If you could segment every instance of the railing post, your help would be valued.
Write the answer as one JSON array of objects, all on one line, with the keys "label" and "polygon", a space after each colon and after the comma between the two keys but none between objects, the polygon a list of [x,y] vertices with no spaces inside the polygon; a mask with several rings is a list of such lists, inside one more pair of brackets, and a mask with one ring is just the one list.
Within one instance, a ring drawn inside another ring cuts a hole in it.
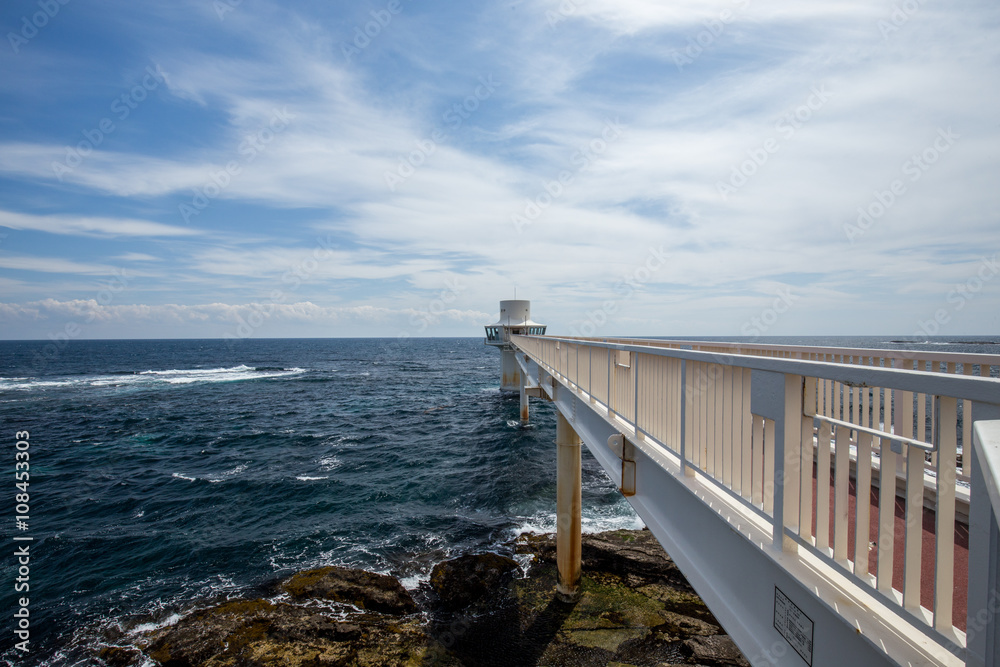
[{"label": "railing post", "polygon": [[1000,558],[1000,528],[993,500],[1000,497],[998,486],[1000,471],[1000,406],[980,403],[975,403],[974,410],[978,418],[973,427],[973,451],[964,457],[970,467],[971,485],[969,533],[967,627],[967,666],[972,667],[1000,667]]},{"label": "railing post", "polygon": [[635,428],[635,434],[637,440],[643,437],[640,432],[639,423],[639,383],[638,364],[639,352],[630,352],[630,361],[631,371],[633,375],[633,424]]},{"label": "railing post", "polygon": [[687,372],[687,361],[682,359],[681,362],[681,375],[680,382],[681,386],[680,401],[680,457],[682,474],[686,476],[693,476],[695,471],[688,466],[687,437],[688,421],[687,417],[688,399],[690,389]]},{"label": "railing post", "polygon": [[614,374],[614,364],[615,360],[612,348],[606,348],[608,364],[607,373],[607,404],[609,417],[614,417],[614,386],[613,382]]},{"label": "railing post", "polygon": [[561,412],[557,412],[556,433],[557,455],[557,565],[558,572],[557,595],[562,601],[572,601],[578,599],[581,574],[581,491],[582,480],[581,459],[581,439]]},{"label": "railing post", "polygon": [[[775,478],[776,487],[775,506],[775,522],[781,536],[780,544],[783,551],[797,552],[797,544],[793,539],[785,534],[785,528],[796,534],[799,528],[800,490],[800,471],[802,463],[801,440],[803,409],[803,376],[785,374],[784,379],[784,408],[781,423],[776,425]],[[781,521],[777,520],[779,503],[781,507]],[[775,546],[779,546],[777,538]]]}]

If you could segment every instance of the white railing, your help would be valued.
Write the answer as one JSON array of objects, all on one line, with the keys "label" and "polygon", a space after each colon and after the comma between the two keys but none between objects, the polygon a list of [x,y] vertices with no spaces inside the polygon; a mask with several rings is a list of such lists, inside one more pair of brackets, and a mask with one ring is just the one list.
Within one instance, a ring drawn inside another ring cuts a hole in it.
[{"label": "white railing", "polygon": [[[616,338],[598,338],[608,343],[677,349],[689,349],[725,355],[733,354],[818,361],[883,368],[890,368],[983,377],[1000,377],[1000,355],[861,348],[848,348],[709,341]],[[872,388],[866,391],[859,387],[845,387],[840,383],[825,381],[820,383],[820,414],[841,419],[855,424],[878,428],[883,424],[887,397]],[[925,393],[902,393],[896,400],[903,402],[899,426],[901,435],[912,437],[928,437],[934,430],[932,396]],[[958,417],[963,427],[958,434],[957,449],[962,454],[966,444],[972,444],[972,424],[974,420],[968,400],[961,399],[957,405]],[[958,459],[958,475],[968,476],[967,458],[960,455]]]},{"label": "white railing", "polygon": [[[983,419],[1000,419],[1000,380],[994,379],[1000,356],[935,354],[915,356],[907,352],[829,348],[774,349],[758,345],[751,351],[713,343],[617,340],[513,336],[512,341],[544,370],[585,398],[630,436],[663,448],[678,457],[685,474],[705,477],[771,523],[774,547],[793,554],[802,548],[902,615],[916,629],[956,655],[965,655],[966,599],[974,600],[977,572],[969,572],[969,558],[961,525],[956,526],[956,496],[968,497],[968,457],[958,458],[959,443],[972,443],[972,412]],[[877,486],[884,470],[900,477],[901,511],[897,509],[897,484]],[[934,489],[929,501],[925,488],[929,480]],[[967,589],[957,581],[968,573]]]}]

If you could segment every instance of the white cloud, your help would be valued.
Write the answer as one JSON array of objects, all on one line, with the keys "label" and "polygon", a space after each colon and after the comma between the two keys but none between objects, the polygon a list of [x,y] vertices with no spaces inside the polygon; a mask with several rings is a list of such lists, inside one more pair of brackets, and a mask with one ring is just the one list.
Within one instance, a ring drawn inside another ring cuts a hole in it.
[{"label": "white cloud", "polygon": [[191,229],[144,220],[103,217],[93,217],[77,215],[50,215],[44,216],[0,210],[0,226],[18,230],[39,231],[58,234],[89,236],[158,236],[162,237],[177,236],[192,236],[200,233]]},{"label": "white cloud", "polygon": [[90,275],[109,275],[115,273],[115,267],[101,264],[83,263],[60,258],[28,256],[0,255],[0,268],[11,269],[26,272],[56,273]]},{"label": "white cloud", "polygon": [[[245,4],[223,24],[257,46],[237,56],[172,47],[152,54],[170,75],[169,92],[218,119],[218,132],[205,143],[140,150],[121,145],[92,152],[81,166],[57,180],[51,164],[65,155],[57,141],[0,145],[0,170],[15,179],[166,211],[171,216],[231,160],[241,168],[214,196],[218,206],[194,218],[205,231],[194,245],[191,227],[107,216],[0,214],[0,225],[57,233],[97,236],[163,236],[174,271],[129,293],[134,300],[178,300],[178,286],[201,285],[198,297],[246,303],[246,288],[292,290],[299,304],[280,318],[288,322],[381,322],[387,333],[411,302],[426,303],[455,276],[465,285],[451,307],[478,314],[517,286],[559,325],[578,321],[643,262],[649,248],[665,248],[672,258],[627,302],[622,322],[646,319],[654,332],[671,333],[686,323],[731,332],[771,298],[775,286],[792,285],[804,296],[797,312],[830,329],[829,312],[851,313],[881,329],[906,331],[913,318],[932,309],[1000,243],[1000,195],[991,180],[1000,146],[995,68],[1000,43],[993,39],[994,5],[925,6],[885,36],[878,21],[890,19],[891,7],[868,3],[644,2],[637,0],[557,1],[488,9],[481,25],[464,26],[446,62],[435,60],[429,22],[401,16],[373,49],[349,65],[338,50],[351,26],[266,13]],[[895,179],[906,179],[905,162],[931,145],[942,127],[961,135],[853,244],[844,229]],[[501,86],[455,131],[441,113],[475,91],[477,76],[494,73]],[[317,230],[350,241],[321,260],[294,291],[284,277],[309,263]],[[437,129],[445,133],[407,179],[390,192],[384,179]],[[250,162],[242,147],[284,107],[294,116]],[[673,59],[727,9],[735,16],[681,69]],[[82,257],[42,260],[34,270],[91,273],[108,267]],[[156,316],[184,322],[218,322],[215,310],[178,303]],[[724,199],[717,184],[729,182],[734,169],[753,172]],[[524,214],[532,200],[541,212],[518,234],[510,217]],[[153,261],[154,255],[117,249],[107,255],[127,261]],[[608,118],[627,126],[612,142],[601,137]],[[222,201],[253,211],[237,227]],[[765,163],[744,168],[770,139],[776,142]],[[385,319],[326,308],[386,309]],[[575,158],[592,146],[604,146],[584,170]],[[991,283],[974,311],[985,314],[997,291]],[[29,270],[31,259],[6,257],[5,269]],[[572,178],[555,197],[547,192],[563,171]],[[289,211],[315,213],[301,226],[287,222]],[[550,27],[545,14],[568,6],[564,21]],[[28,281],[16,293],[36,297],[41,283]],[[990,318],[971,314],[969,327],[989,328]],[[340,290],[342,281],[365,285],[359,293]],[[828,90],[829,98],[816,105],[816,90]],[[406,62],[402,75],[385,63]],[[299,37],[275,41],[274,30]],[[141,313],[122,310],[122,322]]]},{"label": "white cloud", "polygon": [[395,308],[368,306],[328,307],[309,302],[283,303],[266,302],[238,304],[213,303],[192,305],[178,304],[145,305],[141,304],[102,304],[96,299],[59,300],[45,299],[21,304],[0,302],[0,315],[6,324],[3,337],[26,338],[44,338],[47,331],[63,331],[69,323],[79,325],[81,338],[115,337],[123,332],[149,331],[151,335],[166,328],[175,335],[192,338],[205,337],[249,338],[276,335],[314,335],[322,331],[327,336],[349,335],[360,327],[373,331],[389,328],[387,335],[477,335],[493,315],[476,310]]}]

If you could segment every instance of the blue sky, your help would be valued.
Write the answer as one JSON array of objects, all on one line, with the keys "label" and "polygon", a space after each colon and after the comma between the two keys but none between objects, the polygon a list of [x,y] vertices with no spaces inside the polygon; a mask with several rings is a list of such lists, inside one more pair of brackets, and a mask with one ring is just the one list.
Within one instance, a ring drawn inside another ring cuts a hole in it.
[{"label": "blue sky", "polygon": [[1000,7],[994,2],[845,1],[829,2],[574,0],[452,3],[408,0],[351,3],[184,0],[168,3],[69,0],[8,1],[0,15],[0,338],[69,338],[480,335],[504,298],[530,298],[535,319],[550,324],[550,333],[659,335],[996,334],[1000,328],[1000,189],[997,184],[1000,143]]}]

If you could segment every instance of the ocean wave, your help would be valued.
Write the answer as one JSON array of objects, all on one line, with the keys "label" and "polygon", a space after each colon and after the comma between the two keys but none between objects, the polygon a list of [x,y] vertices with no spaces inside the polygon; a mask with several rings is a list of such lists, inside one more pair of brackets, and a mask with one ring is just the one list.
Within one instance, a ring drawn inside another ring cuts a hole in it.
[{"label": "ocean wave", "polygon": [[251,367],[244,364],[232,367],[204,369],[178,369],[135,371],[121,371],[77,378],[42,379],[33,377],[0,378],[0,391],[11,390],[31,390],[88,386],[99,388],[134,387],[152,387],[158,385],[180,385],[200,383],[232,382],[293,376],[305,373],[306,369],[295,367],[290,368],[276,367]]},{"label": "ocean wave", "polygon": [[224,481],[227,479],[237,476],[243,472],[248,468],[248,464],[241,464],[233,468],[222,473],[218,476],[207,480],[211,483],[219,483]]},{"label": "ocean wave", "polygon": [[330,471],[337,469],[341,466],[341,462],[339,458],[335,456],[326,456],[318,460],[318,463],[323,470]]},{"label": "ocean wave", "polygon": [[84,382],[83,380],[41,380],[33,377],[23,378],[0,378],[0,391],[7,390],[30,390],[43,388],[66,387],[77,386]]},{"label": "ocean wave", "polygon": [[[592,534],[615,530],[637,530],[646,527],[642,519],[629,508],[620,508],[628,511],[599,513],[585,508],[581,520],[581,532],[587,534]],[[556,518],[554,513],[538,515],[533,517],[523,517],[518,525],[511,529],[512,538],[516,538],[526,534],[544,534],[556,532]]]},{"label": "ocean wave", "polygon": [[143,376],[149,376],[171,384],[188,384],[200,382],[231,382],[235,381],[289,376],[303,373],[306,369],[298,368],[268,368],[264,370],[243,365],[233,367],[206,369],[174,369],[158,371],[148,370],[139,374]]}]

